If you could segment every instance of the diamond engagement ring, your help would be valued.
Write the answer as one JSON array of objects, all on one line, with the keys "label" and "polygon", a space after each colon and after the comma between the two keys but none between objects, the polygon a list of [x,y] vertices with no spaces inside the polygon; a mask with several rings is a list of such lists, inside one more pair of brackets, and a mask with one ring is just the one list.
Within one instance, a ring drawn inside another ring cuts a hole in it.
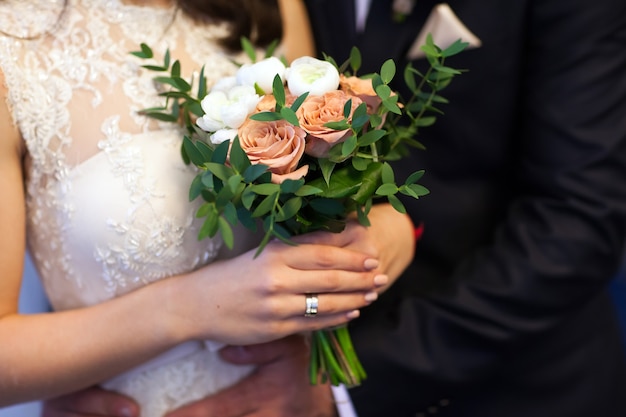
[{"label": "diamond engagement ring", "polygon": [[309,294],[305,295],[305,311],[304,316],[307,317],[312,317],[316,315],[318,311],[318,298],[317,294]]}]

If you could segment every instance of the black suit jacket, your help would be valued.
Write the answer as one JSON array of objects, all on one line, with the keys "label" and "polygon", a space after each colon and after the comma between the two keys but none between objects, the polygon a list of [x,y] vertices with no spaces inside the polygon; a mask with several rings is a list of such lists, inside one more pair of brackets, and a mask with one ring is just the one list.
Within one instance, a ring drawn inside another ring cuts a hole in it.
[{"label": "black suit jacket", "polygon": [[[428,415],[481,417],[626,417],[626,389],[625,364],[616,319],[605,288],[620,264],[626,233],[626,2],[622,0],[479,0],[449,0],[449,4],[463,22],[482,40],[483,46],[449,59],[450,66],[469,70],[441,93],[450,100],[435,126],[421,130],[419,139],[428,147],[395,165],[399,178],[419,168],[427,170],[423,182],[432,192],[422,200],[405,202],[414,221],[426,225],[414,262],[397,283],[352,324],[352,335],[369,377],[363,385],[350,391],[360,417],[398,417]],[[320,52],[325,52],[342,62],[353,45],[361,47],[365,71],[377,70],[384,60],[391,57],[403,68],[405,54],[435,4],[433,0],[420,0],[404,24],[391,20],[391,0],[374,0],[365,35],[354,33],[353,0],[306,0]]]}]

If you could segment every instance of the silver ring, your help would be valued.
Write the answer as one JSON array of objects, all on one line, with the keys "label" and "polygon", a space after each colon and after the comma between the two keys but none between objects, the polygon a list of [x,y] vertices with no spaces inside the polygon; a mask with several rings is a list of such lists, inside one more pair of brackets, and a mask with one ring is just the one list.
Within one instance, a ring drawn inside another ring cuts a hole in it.
[{"label": "silver ring", "polygon": [[304,316],[307,317],[311,317],[315,316],[318,312],[318,295],[316,294],[307,294],[305,297],[305,311]]}]

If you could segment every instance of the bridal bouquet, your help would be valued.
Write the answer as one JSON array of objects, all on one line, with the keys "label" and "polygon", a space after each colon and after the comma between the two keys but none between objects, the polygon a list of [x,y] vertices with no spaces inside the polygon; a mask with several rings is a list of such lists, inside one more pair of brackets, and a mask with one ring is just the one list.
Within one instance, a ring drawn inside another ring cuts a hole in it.
[{"label": "bridal bouquet", "polygon": [[[166,101],[164,107],[145,109],[143,113],[156,119],[183,124],[186,129],[182,147],[182,158],[198,167],[199,173],[190,185],[189,198],[204,200],[196,215],[205,219],[198,238],[212,237],[219,233],[228,247],[232,248],[234,241],[233,226],[239,223],[253,231],[262,228],[263,237],[257,252],[257,256],[273,237],[291,244],[290,237],[315,230],[341,232],[350,216],[355,216],[362,225],[369,225],[368,214],[375,200],[388,201],[397,211],[406,212],[398,194],[417,199],[429,193],[419,182],[424,172],[419,169],[399,183],[389,162],[401,158],[410,146],[424,148],[415,138],[419,129],[433,124],[439,111],[436,106],[447,101],[438,94],[460,71],[444,65],[445,59],[462,51],[467,45],[459,41],[442,50],[429,38],[423,48],[430,65],[424,74],[409,65],[404,69],[403,78],[411,93],[411,97],[400,97],[389,85],[396,75],[396,66],[393,60],[386,61],[377,73],[358,76],[361,59],[360,51],[354,48],[348,61],[340,66],[331,58],[300,57],[288,65],[273,55],[273,47],[258,61],[253,46],[245,38],[241,44],[252,62],[240,66],[236,75],[219,80],[209,89],[202,72],[195,88],[192,80],[182,79],[179,61],[171,63],[168,52],[162,65],[144,65],[148,69],[167,74],[154,80],[168,87],[162,95]],[[328,380],[333,384],[358,385],[366,375],[353,349],[347,326],[313,332],[310,371],[311,384]],[[140,58],[151,59],[154,53],[143,43],[140,50],[132,53]]]}]

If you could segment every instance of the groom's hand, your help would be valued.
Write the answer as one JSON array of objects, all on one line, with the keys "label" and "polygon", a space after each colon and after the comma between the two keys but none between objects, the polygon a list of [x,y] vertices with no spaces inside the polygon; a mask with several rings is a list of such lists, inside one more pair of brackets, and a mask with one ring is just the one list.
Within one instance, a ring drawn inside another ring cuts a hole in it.
[{"label": "groom's hand", "polygon": [[251,375],[233,386],[224,390],[213,396],[204,399],[170,413],[166,417],[337,417],[330,385],[311,386],[308,381],[307,370],[308,366],[309,350],[303,337],[299,336],[291,336],[277,341],[244,347],[226,347],[221,351],[222,357],[231,362],[241,364],[256,364],[257,368]]},{"label": "groom's hand", "polygon": [[94,387],[64,396],[48,400],[43,403],[42,412],[42,417],[139,417],[139,407],[134,401],[120,394]]}]

